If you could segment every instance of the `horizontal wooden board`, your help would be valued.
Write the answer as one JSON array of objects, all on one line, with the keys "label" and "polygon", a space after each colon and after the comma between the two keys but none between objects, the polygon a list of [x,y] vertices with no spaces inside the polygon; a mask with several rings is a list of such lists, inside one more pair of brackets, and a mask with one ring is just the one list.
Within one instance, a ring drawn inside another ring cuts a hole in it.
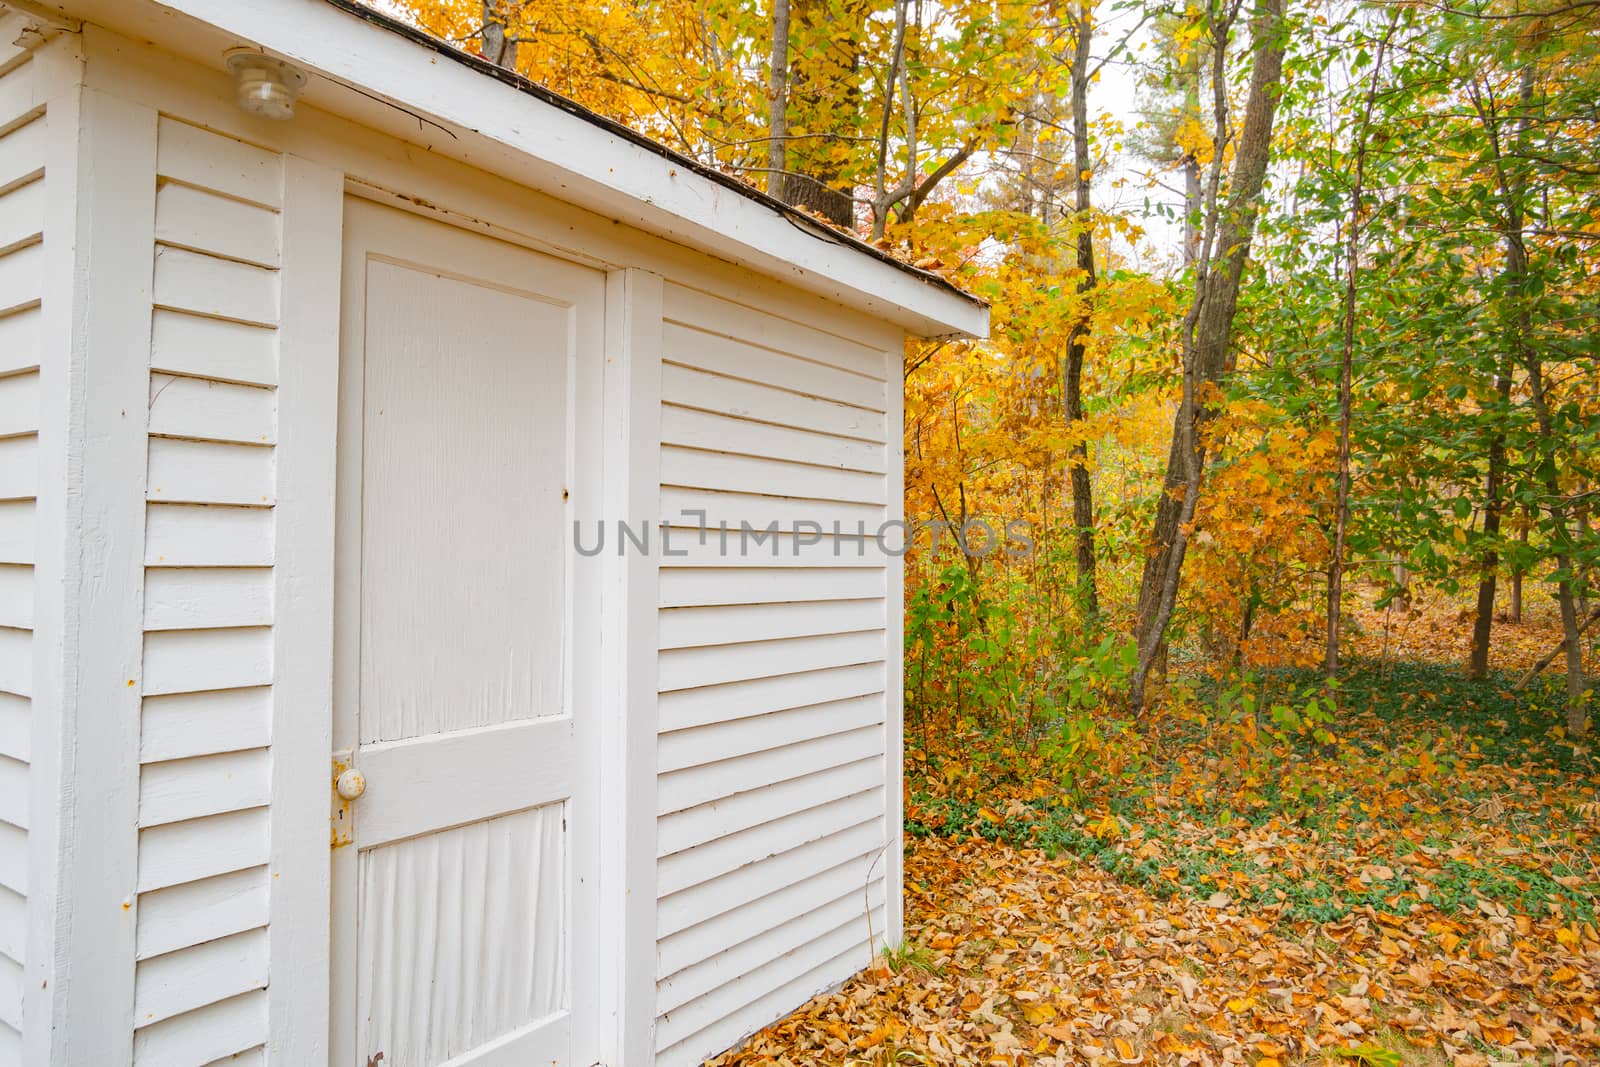
[{"label": "horizontal wooden board", "polygon": [[[251,1051],[264,1042],[267,1036],[267,994],[263,991],[254,991],[136,1030],[133,1042],[133,1059],[136,1067],[165,1067],[172,1064],[215,1064],[219,1067],[248,1067]],[[237,1061],[232,1058],[243,1053]]]},{"label": "horizontal wooden board", "polygon": [[270,567],[238,568],[151,568],[145,578],[144,623],[146,630],[249,627],[270,625],[273,620],[273,571]]},{"label": "horizontal wooden board", "polygon": [[157,168],[159,176],[274,209],[282,206],[282,163],[279,155],[223,135],[172,119],[163,117],[159,122]]},{"label": "horizontal wooden board", "polygon": [[0,887],[0,953],[16,961],[25,962],[27,941],[27,905],[26,898],[7,889]]},{"label": "horizontal wooden board", "polygon": [[0,756],[0,820],[24,831],[30,827],[30,806],[29,765],[25,762]]},{"label": "horizontal wooden board", "polygon": [[32,697],[33,671],[32,636],[30,630],[0,627],[0,691],[26,697]]},{"label": "horizontal wooden board", "polygon": [[657,797],[658,814],[665,815],[685,810],[772,784],[870,758],[881,756],[884,750],[884,730],[871,727],[801,742],[739,758],[659,775]]},{"label": "horizontal wooden board", "polygon": [[850,665],[883,661],[886,653],[886,634],[881,629],[854,633],[832,634],[739,644],[665,650],[659,654],[659,690],[664,692]]},{"label": "horizontal wooden board", "polygon": [[883,693],[887,669],[882,662],[794,674],[664,694],[660,696],[658,706],[659,729],[664,733],[763,715],[783,710],[854,697]]},{"label": "horizontal wooden board", "polygon": [[268,686],[251,688],[145,697],[142,703],[140,738],[140,759],[146,763],[262,747],[270,743],[272,693]]},{"label": "horizontal wooden board", "polygon": [[662,568],[659,580],[660,607],[667,608],[698,606],[781,603],[835,599],[882,598],[886,592],[886,570],[881,566],[846,567],[804,567],[777,568],[687,567]]},{"label": "horizontal wooden board", "polygon": [[190,185],[164,181],[157,192],[155,234],[157,242],[275,269],[279,264],[279,214],[275,211],[219,195]]},{"label": "horizontal wooden board", "polygon": [[31,741],[32,727],[31,702],[28,698],[8,693],[0,693],[0,755],[24,761],[31,760]]},{"label": "horizontal wooden board", "polygon": [[273,640],[270,627],[246,627],[228,629],[159,631],[146,633],[144,644],[144,669],[143,692],[146,696],[256,687],[270,684],[272,680]]},{"label": "horizontal wooden board", "polygon": [[887,448],[880,444],[822,434],[673,405],[665,403],[661,410],[661,433],[663,443],[705,450],[809,464],[822,467],[882,474],[887,468]]},{"label": "horizontal wooden board", "polygon": [[0,821],[0,885],[26,897],[28,890],[29,861],[28,856],[28,834],[24,831]]},{"label": "horizontal wooden board", "polygon": [[767,820],[660,859],[657,866],[657,885],[660,896],[683,891],[772,856],[828,836],[883,814],[884,793],[880,787],[812,804],[801,801],[801,807],[769,811]]},{"label": "horizontal wooden board", "polygon": [[0,195],[0,252],[5,252],[43,240],[43,205],[45,184],[41,179],[36,179],[14,187],[10,191]]},{"label": "horizontal wooden board", "polygon": [[39,364],[39,328],[41,313],[39,306],[31,306],[0,317],[0,375],[9,375],[37,368]]},{"label": "horizontal wooden board", "polygon": [[39,303],[41,298],[43,275],[43,244],[36,243],[24,246],[0,257],[0,314],[7,314]]},{"label": "horizontal wooden board", "polygon": [[0,627],[30,629],[34,626],[34,575],[32,566],[0,563]]},{"label": "horizontal wooden board", "polygon": [[846,337],[766,313],[670,281],[665,285],[663,314],[668,321],[732,337],[779,352],[785,352],[869,376],[886,379],[886,354]]},{"label": "horizontal wooden board", "polygon": [[138,890],[142,893],[262,865],[268,861],[269,839],[269,816],[266,807],[216,816],[141,830],[139,845]]},{"label": "horizontal wooden board", "polygon": [[[825,501],[882,505],[886,502],[887,480],[883,475],[719,452],[700,451],[666,444],[660,454],[660,484],[678,487]],[[830,528],[827,517],[811,520],[821,527]]]},{"label": "horizontal wooden board", "polygon": [[37,436],[31,435],[16,437],[0,438],[0,501],[30,500],[36,498],[38,481],[38,459]]},{"label": "horizontal wooden board", "polygon": [[43,175],[46,149],[45,139],[47,134],[47,124],[36,117],[30,121],[7,132],[0,136],[0,189],[10,189],[26,183],[35,181]]},{"label": "horizontal wooden board", "polygon": [[251,444],[273,444],[276,440],[276,393],[274,389],[155,372],[150,381],[149,432],[154,435]]},{"label": "horizontal wooden board", "polygon": [[696,1063],[763,1025],[765,1021],[782,1017],[818,993],[841,982],[869,964],[874,952],[868,941],[868,928],[882,930],[884,919],[881,910],[869,916],[864,914],[825,936],[772,961],[758,971],[687,1007],[657,1022],[656,1035],[659,1067]]},{"label": "horizontal wooden board", "polygon": [[887,626],[886,603],[881,597],[856,600],[830,600],[773,605],[734,605],[663,609],[658,616],[659,648],[670,649],[877,629]]},{"label": "horizontal wooden board", "polygon": [[12,68],[0,81],[0,131],[8,130],[43,112],[44,104],[40,97],[39,75],[34,65],[30,60]]},{"label": "horizontal wooden board", "polygon": [[150,567],[249,567],[270,566],[274,560],[274,523],[272,510],[262,508],[166,504],[152,503],[146,509],[145,563]]},{"label": "horizontal wooden board", "polygon": [[887,387],[881,377],[868,377],[827,364],[779,352],[717,334],[668,322],[663,327],[663,359],[669,363],[682,364],[720,375],[760,383],[799,394],[856,406],[881,413],[886,412]]},{"label": "horizontal wooden board", "polygon": [[762,965],[796,950],[854,920],[862,925],[861,937],[865,940],[868,905],[875,912],[884,904],[884,886],[880,872],[870,884],[853,886],[834,898],[817,898],[809,910],[780,925],[761,927],[755,935],[659,982],[657,1007],[658,1013],[669,1017],[680,1008],[760,969]]},{"label": "horizontal wooden board", "polygon": [[246,810],[267,804],[270,800],[271,761],[268,750],[264,748],[188,758],[144,765],[140,773],[138,821],[141,827],[152,827],[189,819]]},{"label": "horizontal wooden board", "polygon": [[884,866],[881,848],[875,846],[861,854],[846,857],[785,887],[752,900],[739,909],[721,914],[660,939],[657,946],[658,976],[670,976],[711,958],[755,936],[755,932],[775,929],[807,913],[821,901],[830,901],[848,893],[858,894],[877,877],[881,878]]},{"label": "horizontal wooden board", "polygon": [[895,549],[899,531],[893,528],[887,530],[881,547],[873,536],[818,534],[814,528],[802,527],[797,534],[779,527],[762,528],[741,526],[708,531],[703,538],[698,530],[672,530],[659,555],[662,569],[683,568],[797,568],[802,570],[888,566],[893,560],[890,550]]},{"label": "horizontal wooden board", "polygon": [[36,503],[31,499],[0,501],[0,563],[32,565],[36,557]]},{"label": "horizontal wooden board", "polygon": [[671,542],[675,550],[690,536],[696,544],[702,536],[708,540],[719,535],[723,524],[732,532],[747,526],[763,531],[776,523],[780,531],[814,533],[819,525],[824,535],[849,539],[873,536],[890,516],[885,505],[826,502],[663,486],[660,495],[662,519],[672,526]]},{"label": "horizontal wooden board", "polygon": [[[886,845],[882,817],[872,821],[738,870],[703,886],[659,899],[657,904],[658,936],[664,938],[722,914],[742,909],[817,872],[865,855],[874,854]],[[867,862],[861,861],[862,885],[866,882]]]},{"label": "horizontal wooden board", "polygon": [[277,331],[272,328],[208,318],[177,311],[157,309],[152,318],[151,370],[231,382],[269,386],[277,383]]},{"label": "horizontal wooden board", "polygon": [[20,1031],[22,1025],[23,969],[19,962],[5,955],[0,955],[0,1023],[11,1030]]},{"label": "horizontal wooden board", "polygon": [[658,742],[658,765],[663,772],[678,770],[786,746],[790,744],[883,723],[885,716],[885,701],[881,693],[861,696],[759,715],[743,717],[660,734]]},{"label": "horizontal wooden board", "polygon": [[763,385],[729,378],[667,363],[662,368],[662,402],[788,427],[879,443],[886,441],[886,420],[883,415],[854,407],[797,395]]},{"label": "horizontal wooden board", "polygon": [[141,961],[136,966],[134,1021],[137,1028],[267,986],[268,941],[266,929],[256,929]]},{"label": "horizontal wooden board", "polygon": [[798,778],[776,783],[658,819],[658,858],[697,853],[701,846],[772,821],[777,813],[798,811],[821,805],[873,789],[881,790],[885,777],[882,757],[871,758]]},{"label": "horizontal wooden board", "polygon": [[39,428],[39,372],[35,370],[27,372],[0,377],[0,438],[4,438],[36,433]]},{"label": "horizontal wooden board", "polygon": [[266,867],[257,867],[143,894],[138,900],[136,941],[138,958],[143,959],[264,926],[268,923],[269,883]]},{"label": "horizontal wooden board", "polygon": [[271,505],[275,498],[275,470],[274,453],[272,447],[160,438],[152,438],[149,443],[149,465],[147,477],[147,498],[153,502],[202,503],[259,506]]},{"label": "horizontal wooden board", "polygon": [[154,298],[158,307],[262,326],[276,325],[279,315],[278,272],[169,246],[157,246],[155,257]]}]

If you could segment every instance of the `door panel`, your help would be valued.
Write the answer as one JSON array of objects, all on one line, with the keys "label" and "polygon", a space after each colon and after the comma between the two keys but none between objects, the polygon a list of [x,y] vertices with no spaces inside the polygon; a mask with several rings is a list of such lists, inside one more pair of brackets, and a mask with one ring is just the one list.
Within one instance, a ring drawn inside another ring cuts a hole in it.
[{"label": "door panel", "polygon": [[564,538],[592,480],[575,478],[577,449],[599,404],[583,384],[599,378],[604,279],[592,270],[354,198],[347,202],[340,389],[334,731],[337,756],[365,775],[366,791],[348,805],[333,856],[332,1063],[344,1067],[484,1067],[592,1063],[593,892],[593,723],[575,675],[574,604],[585,591]]}]

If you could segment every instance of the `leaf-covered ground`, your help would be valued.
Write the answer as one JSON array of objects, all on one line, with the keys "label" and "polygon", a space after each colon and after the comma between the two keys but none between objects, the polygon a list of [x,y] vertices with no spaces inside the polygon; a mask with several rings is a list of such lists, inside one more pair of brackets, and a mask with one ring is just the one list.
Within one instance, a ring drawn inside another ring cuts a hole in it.
[{"label": "leaf-covered ground", "polygon": [[[1154,722],[1102,737],[1069,790],[1049,767],[998,738],[961,738],[961,760],[928,754],[909,767],[906,947],[716,1062],[722,1065],[1049,1063],[1470,1065],[1600,1063],[1600,866],[1597,764],[1590,750],[1564,739],[1555,680],[1514,691],[1521,666],[1550,647],[1548,627],[1507,628],[1503,659],[1519,669],[1469,684],[1454,666],[1453,627],[1418,618],[1405,636],[1371,625],[1324,732],[1273,723],[1268,704],[1303,708],[1311,680],[1284,675],[1248,714],[1217,692],[1176,701]],[[1403,640],[1430,656],[1432,663],[1394,658]]]}]

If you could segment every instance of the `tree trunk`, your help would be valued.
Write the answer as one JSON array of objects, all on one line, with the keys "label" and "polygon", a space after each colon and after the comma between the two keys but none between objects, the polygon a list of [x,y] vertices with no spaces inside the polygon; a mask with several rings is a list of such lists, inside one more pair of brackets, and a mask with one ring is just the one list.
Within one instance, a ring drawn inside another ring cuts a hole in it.
[{"label": "tree trunk", "polygon": [[[1467,672],[1469,678],[1482,679],[1488,672],[1499,557],[1495,542],[1499,536],[1503,505],[1503,482],[1506,460],[1506,442],[1503,430],[1497,426],[1492,433],[1488,446],[1484,512],[1484,533],[1486,548],[1480,559],[1480,575],[1471,647]],[[1503,361],[1495,381],[1500,408],[1495,417],[1500,418],[1509,410],[1512,390],[1511,367]],[[1520,575],[1515,579],[1517,596],[1520,600]]]},{"label": "tree trunk", "polygon": [[[1200,233],[1198,221],[1203,210],[1202,172],[1200,164],[1193,151],[1185,153],[1182,162],[1185,183],[1184,220],[1182,263],[1185,268],[1192,268],[1198,260]],[[1200,116],[1199,93],[1201,69],[1200,56],[1200,45],[1197,41],[1187,47],[1183,67],[1184,89],[1184,117],[1198,125]]]},{"label": "tree trunk", "polygon": [[[1223,154],[1220,135],[1207,202],[1206,235],[1202,238],[1193,303],[1184,323],[1184,399],[1175,418],[1168,468],[1148,542],[1148,553],[1142,575],[1136,626],[1140,656],[1130,687],[1130,702],[1136,710],[1143,706],[1146,682],[1164,638],[1175,603],[1187,539],[1187,525],[1193,521],[1205,459],[1202,428],[1208,416],[1200,392],[1223,379],[1231,366],[1231,331],[1268,163],[1286,45],[1284,0],[1255,0],[1251,21],[1251,43],[1255,54],[1243,125],[1235,155],[1226,206],[1219,210],[1216,187]],[[1212,80],[1217,83],[1218,131],[1226,130],[1223,54],[1220,45]],[[1225,40],[1226,26],[1213,29]]]},{"label": "tree trunk", "polygon": [[518,45],[510,25],[509,15],[505,9],[508,0],[482,0],[482,26],[480,42],[481,52],[485,59],[496,65],[513,71],[517,69]]},{"label": "tree trunk", "polygon": [[[1508,622],[1519,625],[1522,621],[1524,569],[1520,557],[1511,570],[1511,583],[1508,612]],[[1529,536],[1530,518],[1525,516],[1519,525],[1518,538],[1521,545],[1526,546]]]},{"label": "tree trunk", "polygon": [[[1069,423],[1080,429],[1085,418],[1082,397],[1082,375],[1090,327],[1091,295],[1097,284],[1091,216],[1091,160],[1088,129],[1088,96],[1093,28],[1093,0],[1082,0],[1073,21],[1076,39],[1071,76],[1071,101],[1073,120],[1076,251],[1076,266],[1080,272],[1078,290],[1083,306],[1069,336],[1063,387],[1064,413]],[[1080,433],[1069,450],[1079,601],[1085,619],[1096,619],[1099,613],[1095,545],[1095,513],[1086,439]]]},{"label": "tree trunk", "polygon": [[790,17],[792,34],[800,49],[790,58],[788,82],[788,174],[784,183],[789,203],[815,212],[842,228],[854,225],[854,180],[834,150],[838,135],[854,136],[860,109],[859,71],[866,14],[865,0],[845,0],[844,4],[822,0],[791,0]]},{"label": "tree trunk", "polygon": [[767,185],[768,194],[780,200],[788,201],[787,178],[788,164],[787,141],[788,77],[789,57],[790,15],[789,0],[774,0],[769,61],[768,91],[769,95]]},{"label": "tree trunk", "polygon": [[1328,578],[1325,673],[1330,680],[1338,676],[1342,622],[1342,593],[1351,486],[1351,439],[1353,362],[1363,210],[1362,206],[1368,134],[1386,51],[1395,23],[1391,22],[1389,32],[1380,40],[1359,126],[1355,138],[1355,162],[1348,234],[1339,403],[1339,432],[1334,543]]}]

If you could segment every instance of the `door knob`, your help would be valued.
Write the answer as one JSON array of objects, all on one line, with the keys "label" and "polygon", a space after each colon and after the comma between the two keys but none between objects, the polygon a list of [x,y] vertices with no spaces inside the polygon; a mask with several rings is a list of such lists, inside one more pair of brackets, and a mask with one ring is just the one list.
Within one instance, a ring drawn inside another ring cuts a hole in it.
[{"label": "door knob", "polygon": [[366,779],[362,772],[354,768],[349,768],[340,773],[336,781],[336,790],[340,797],[346,800],[355,800],[364,794],[366,787]]}]

